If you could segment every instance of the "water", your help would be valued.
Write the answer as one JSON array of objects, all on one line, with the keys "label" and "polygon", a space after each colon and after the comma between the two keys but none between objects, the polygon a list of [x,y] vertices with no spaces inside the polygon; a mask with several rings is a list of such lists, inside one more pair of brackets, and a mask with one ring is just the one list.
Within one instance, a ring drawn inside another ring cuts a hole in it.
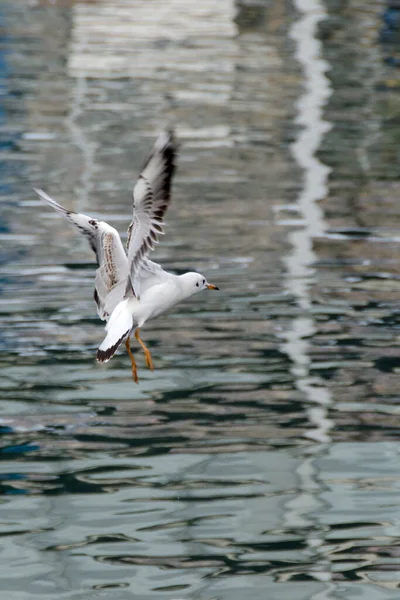
[{"label": "water", "polygon": [[[245,2],[92,0],[86,3],[5,0],[0,6],[1,41],[0,54],[2,192],[0,308],[3,324],[0,341],[1,397],[1,591],[10,600],[110,598],[114,599],[289,600],[393,600],[399,598],[399,452],[398,429],[399,318],[398,91],[398,9],[370,0],[342,5],[331,0]],[[151,348],[156,370],[150,373],[138,353],[140,386],[133,385],[128,356],[122,351],[105,368],[94,363],[95,350],[104,334],[92,300],[94,265],[87,243],[36,198],[30,188],[40,186],[69,208],[102,217],[124,233],[129,222],[131,185],[155,137],[166,124],[175,126],[181,147],[166,236],[155,257],[174,272],[198,268],[222,291],[199,295],[143,329],[143,338]]]}]

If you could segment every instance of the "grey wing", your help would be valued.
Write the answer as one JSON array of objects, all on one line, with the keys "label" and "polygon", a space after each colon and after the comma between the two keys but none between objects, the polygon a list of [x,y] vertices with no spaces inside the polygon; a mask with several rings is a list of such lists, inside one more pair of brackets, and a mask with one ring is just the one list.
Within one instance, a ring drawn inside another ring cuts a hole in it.
[{"label": "grey wing", "polygon": [[56,202],[41,190],[35,189],[36,193],[54,209],[71,223],[87,238],[92,249],[95,253],[98,266],[96,273],[94,298],[96,302],[98,314],[102,320],[107,320],[116,306],[124,297],[129,273],[128,260],[119,235],[115,229],[106,223],[82,214],[69,211]]},{"label": "grey wing", "polygon": [[137,278],[137,283],[140,289],[140,293],[142,294],[148,289],[155,285],[167,280],[169,278],[171,278],[171,274],[163,270],[160,265],[152,261],[147,258],[145,258]]},{"label": "grey wing", "polygon": [[159,236],[164,233],[164,214],[170,202],[171,194],[171,182],[174,171],[177,148],[172,132],[162,132],[158,138],[133,190],[133,218],[128,230],[127,250],[130,273],[130,280],[134,295],[138,298],[140,297],[140,273],[146,262],[149,253],[158,242]]}]

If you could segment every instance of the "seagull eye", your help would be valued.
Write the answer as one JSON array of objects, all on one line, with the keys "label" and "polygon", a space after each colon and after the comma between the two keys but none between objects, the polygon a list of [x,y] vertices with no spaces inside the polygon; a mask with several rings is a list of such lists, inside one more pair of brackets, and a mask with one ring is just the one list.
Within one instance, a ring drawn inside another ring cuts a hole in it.
[{"label": "seagull eye", "polygon": [[203,284],[205,284],[205,279],[203,279]]},{"label": "seagull eye", "polygon": [[196,286],[197,287],[199,287],[199,283],[197,281]]}]

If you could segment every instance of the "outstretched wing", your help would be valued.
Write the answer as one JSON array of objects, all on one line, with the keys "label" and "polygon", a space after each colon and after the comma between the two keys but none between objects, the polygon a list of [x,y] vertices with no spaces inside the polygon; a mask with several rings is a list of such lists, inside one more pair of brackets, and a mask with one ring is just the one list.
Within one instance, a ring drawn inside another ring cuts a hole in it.
[{"label": "outstretched wing", "polygon": [[140,289],[139,274],[146,261],[149,252],[154,249],[160,235],[164,233],[164,214],[170,202],[171,182],[174,171],[177,147],[172,132],[162,132],[158,138],[133,190],[133,218],[128,230],[127,250],[131,284],[135,297],[140,298]]},{"label": "outstretched wing", "polygon": [[77,228],[87,239],[96,256],[98,267],[96,275],[94,298],[97,305],[97,312],[102,320],[107,320],[118,303],[123,299],[129,274],[128,260],[118,233],[115,229],[103,221],[99,221],[88,216],[70,211],[61,206],[40,189],[35,189],[36,193],[53,208]]}]

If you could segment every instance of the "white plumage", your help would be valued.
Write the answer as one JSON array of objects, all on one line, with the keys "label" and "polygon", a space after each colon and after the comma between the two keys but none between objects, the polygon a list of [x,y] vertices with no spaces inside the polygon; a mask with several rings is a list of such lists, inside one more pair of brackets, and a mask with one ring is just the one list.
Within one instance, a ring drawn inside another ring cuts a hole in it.
[{"label": "white plumage", "polygon": [[97,361],[106,363],[115,353],[124,340],[132,363],[133,378],[138,382],[136,365],[129,344],[129,336],[135,328],[135,336],[145,352],[147,365],[153,369],[152,357],[140,337],[140,329],[148,319],[157,317],[180,301],[204,289],[218,289],[198,273],[187,273],[178,277],[163,270],[160,265],[149,260],[148,255],[158,242],[159,236],[164,233],[164,215],[171,199],[171,182],[175,166],[176,146],[172,132],[162,132],[158,138],[133,190],[133,217],[128,229],[127,252],[125,252],[118,232],[105,222],[67,210],[56,202],[40,189],[35,190],[43,200],[73,224],[82,233],[88,238],[90,244],[96,255],[98,266],[96,273],[94,296],[100,318],[107,321],[106,329],[107,335],[97,351]]}]

